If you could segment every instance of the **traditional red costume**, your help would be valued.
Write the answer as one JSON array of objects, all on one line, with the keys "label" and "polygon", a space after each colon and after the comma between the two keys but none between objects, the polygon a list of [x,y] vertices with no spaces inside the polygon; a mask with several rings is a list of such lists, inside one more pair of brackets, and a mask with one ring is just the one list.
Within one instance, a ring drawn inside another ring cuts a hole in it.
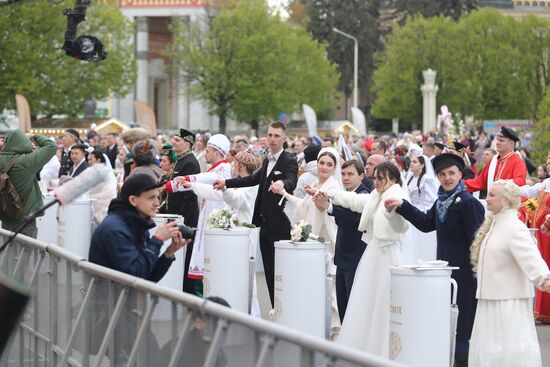
[{"label": "traditional red costume", "polygon": [[[496,166],[492,182],[502,179],[507,180],[512,179],[514,183],[521,187],[526,184],[526,179],[527,173],[526,166],[522,158],[513,152],[511,152],[502,157],[498,155],[492,159],[496,159]],[[481,173],[478,177],[464,181],[469,192],[474,192],[482,190],[487,190],[488,186],[491,162],[489,162],[483,169]]]},{"label": "traditional red costume", "polygon": [[[543,183],[538,183],[530,187],[526,186],[521,188],[522,195],[533,198],[537,197],[538,206],[534,214],[531,224],[531,228],[537,228],[536,237],[538,246],[542,256],[546,263],[550,265],[550,234],[546,230],[550,224],[546,217],[550,212],[550,179],[546,179]],[[535,315],[538,320],[546,323],[550,323],[550,294],[542,292],[537,289],[536,294],[535,311]]]}]

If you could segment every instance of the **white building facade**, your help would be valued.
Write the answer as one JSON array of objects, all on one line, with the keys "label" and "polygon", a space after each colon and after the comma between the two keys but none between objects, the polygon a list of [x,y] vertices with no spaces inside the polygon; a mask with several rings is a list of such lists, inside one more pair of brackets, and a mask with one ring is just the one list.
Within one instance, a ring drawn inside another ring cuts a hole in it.
[{"label": "white building facade", "polygon": [[123,14],[128,18],[136,22],[136,31],[133,38],[138,69],[137,74],[137,81],[133,92],[122,98],[113,98],[110,107],[112,117],[116,118],[126,123],[135,122],[134,101],[138,100],[146,103],[155,111],[157,122],[157,128],[161,131],[174,130],[178,128],[184,128],[190,130],[205,130],[218,131],[218,117],[210,116],[207,108],[202,101],[191,98],[186,93],[190,84],[184,80],[178,80],[170,69],[171,60],[163,50],[170,47],[173,39],[169,26],[174,20],[189,23],[207,14],[207,2],[198,0],[120,0],[120,7]]}]

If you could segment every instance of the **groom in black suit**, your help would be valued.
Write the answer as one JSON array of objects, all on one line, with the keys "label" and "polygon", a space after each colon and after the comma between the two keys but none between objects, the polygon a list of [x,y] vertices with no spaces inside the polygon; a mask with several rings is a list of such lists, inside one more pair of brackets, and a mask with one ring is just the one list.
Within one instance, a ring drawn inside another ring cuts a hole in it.
[{"label": "groom in black suit", "polygon": [[287,193],[292,193],[296,186],[298,166],[296,160],[282,148],[286,138],[286,126],[278,121],[269,125],[267,137],[269,146],[268,155],[264,160],[261,168],[249,176],[225,180],[217,180],[214,184],[214,188],[218,189],[240,187],[245,187],[259,185],[258,192],[255,203],[253,218],[253,224],[260,227],[260,246],[268,289],[272,306],[274,305],[274,257],[275,253],[274,242],[281,240],[290,240],[290,223],[283,211],[284,205],[278,206],[281,196],[272,192],[284,187]]}]

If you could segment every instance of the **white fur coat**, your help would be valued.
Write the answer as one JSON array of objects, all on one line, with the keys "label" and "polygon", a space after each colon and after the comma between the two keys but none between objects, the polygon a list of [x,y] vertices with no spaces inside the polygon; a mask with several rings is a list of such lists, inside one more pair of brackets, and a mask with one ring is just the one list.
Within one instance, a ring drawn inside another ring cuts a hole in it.
[{"label": "white fur coat", "polygon": [[362,213],[358,229],[364,232],[362,240],[367,243],[372,242],[372,239],[376,239],[381,246],[392,243],[396,241],[401,241],[409,226],[407,221],[401,216],[394,211],[388,212],[384,206],[384,200],[391,198],[405,199],[406,195],[401,186],[394,184],[381,194],[377,191],[367,194],[358,194],[354,192],[348,192],[340,191],[335,193],[332,201],[333,204],[342,206],[356,212]]}]

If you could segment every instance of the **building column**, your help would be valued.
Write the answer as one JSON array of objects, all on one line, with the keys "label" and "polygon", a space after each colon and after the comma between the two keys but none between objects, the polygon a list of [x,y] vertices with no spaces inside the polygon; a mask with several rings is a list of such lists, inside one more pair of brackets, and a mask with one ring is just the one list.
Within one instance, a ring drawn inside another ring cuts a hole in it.
[{"label": "building column", "polygon": [[437,72],[431,69],[423,70],[424,83],[420,88],[422,93],[423,101],[423,120],[422,129],[423,133],[428,133],[436,128],[436,98],[438,87],[435,83]]},{"label": "building column", "polygon": [[147,17],[137,17],[136,48],[137,72],[136,95],[136,99],[145,103],[149,103],[148,94],[149,87],[148,82],[148,21]]},{"label": "building column", "polygon": [[[172,80],[174,101],[173,106],[173,123],[176,128],[181,128],[190,129],[190,99],[188,78],[182,75],[178,69],[172,69]],[[176,16],[172,17],[173,21],[189,29],[190,25],[190,15],[185,15],[183,16]]]}]

